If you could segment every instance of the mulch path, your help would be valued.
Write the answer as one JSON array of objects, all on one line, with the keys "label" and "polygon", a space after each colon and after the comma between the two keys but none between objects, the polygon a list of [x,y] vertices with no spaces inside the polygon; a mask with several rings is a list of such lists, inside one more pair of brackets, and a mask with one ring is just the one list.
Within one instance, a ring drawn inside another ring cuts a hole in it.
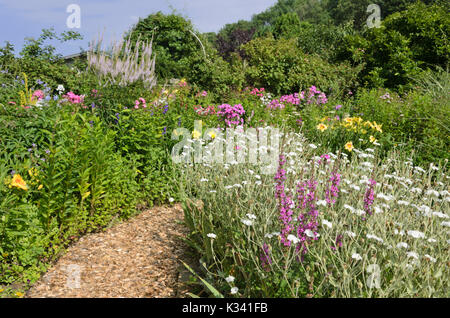
[{"label": "mulch path", "polygon": [[186,297],[186,287],[178,278],[184,274],[180,260],[191,263],[186,252],[188,248],[179,237],[186,235],[187,229],[178,222],[183,220],[182,208],[178,205],[173,206],[156,207],[146,211],[129,220],[108,229],[104,232],[85,235],[77,242],[68,248],[66,252],[30,290],[26,293],[26,297],[32,297],[45,298],[50,297],[67,298],[135,298],[150,297],[155,298]]}]

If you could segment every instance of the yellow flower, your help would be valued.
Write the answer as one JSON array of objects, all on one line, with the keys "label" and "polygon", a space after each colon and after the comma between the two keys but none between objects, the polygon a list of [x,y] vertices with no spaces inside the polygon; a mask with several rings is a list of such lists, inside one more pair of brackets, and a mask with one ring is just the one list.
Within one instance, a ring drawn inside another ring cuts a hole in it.
[{"label": "yellow flower", "polygon": [[370,142],[373,143],[377,141],[377,140],[374,136],[370,136]]},{"label": "yellow flower", "polygon": [[213,139],[215,139],[217,135],[216,136],[216,132],[212,131],[210,131],[208,135]]},{"label": "yellow flower", "polygon": [[345,149],[350,152],[354,149],[354,147],[351,141],[349,143],[348,141],[345,145]]},{"label": "yellow flower", "polygon": [[25,294],[21,292],[17,292],[14,294],[18,297],[23,297],[24,295]]},{"label": "yellow flower", "polygon": [[201,133],[196,130],[194,130],[192,134],[192,135],[194,139],[198,139],[201,135]]},{"label": "yellow flower", "polygon": [[321,123],[317,126],[317,129],[321,131],[321,132],[325,131],[328,127],[325,125]]},{"label": "yellow flower", "polygon": [[374,128],[378,131],[382,133],[382,124],[378,125],[374,120],[373,125],[374,123]]},{"label": "yellow flower", "polygon": [[5,289],[0,289],[0,293],[2,293],[4,290]]},{"label": "yellow flower", "polygon": [[353,120],[355,123],[359,124],[364,120],[360,117],[354,117]]},{"label": "yellow flower", "polygon": [[38,190],[41,190],[43,187],[42,183],[40,186],[39,184]]},{"label": "yellow flower", "polygon": [[25,181],[23,179],[19,174],[15,174],[12,179],[11,184],[11,186],[19,188],[24,190],[28,190],[28,188]]},{"label": "yellow flower", "polygon": [[345,122],[349,124],[352,124],[353,123],[353,119],[350,117],[348,117],[344,119]]}]

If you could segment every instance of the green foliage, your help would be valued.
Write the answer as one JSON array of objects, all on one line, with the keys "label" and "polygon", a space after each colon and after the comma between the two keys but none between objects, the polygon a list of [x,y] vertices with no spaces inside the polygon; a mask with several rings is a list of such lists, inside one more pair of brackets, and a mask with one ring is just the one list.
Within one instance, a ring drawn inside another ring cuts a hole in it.
[{"label": "green foliage", "polygon": [[[63,42],[81,39],[80,34],[72,31],[64,32],[58,36],[52,29],[43,29],[41,36],[37,39],[28,38],[20,54],[21,59],[14,57],[14,47],[8,43],[1,49],[0,58],[0,68],[7,71],[13,76],[22,76],[22,73],[26,73],[30,83],[34,83],[37,79],[54,88],[58,85],[62,85],[69,87],[79,88],[89,84],[89,74],[81,74],[80,71],[86,67],[86,63],[81,61],[74,65],[70,66],[66,65],[59,55],[55,54],[56,49],[51,45],[44,45],[47,40],[56,40]],[[77,88],[76,92],[80,92]]]},{"label": "green foliage", "polygon": [[296,39],[286,40],[284,39],[278,40],[269,37],[265,38],[258,38],[244,45],[245,52],[248,57],[248,66],[246,72],[247,81],[256,87],[264,87],[270,91],[279,94],[297,92],[315,85],[328,94],[331,90],[335,94],[339,94],[345,89],[356,85],[355,78],[357,72],[348,65],[344,64],[336,65],[332,65],[327,62],[318,56],[308,55],[301,52],[296,45]]},{"label": "green foliage", "polygon": [[158,78],[166,79],[177,78],[184,78],[188,72],[191,65],[190,59],[198,55],[203,55],[202,45],[207,45],[208,41],[204,39],[201,45],[193,33],[201,39],[203,37],[195,31],[191,22],[178,15],[172,14],[168,15],[158,12],[140,20],[129,33],[126,37],[130,37],[134,43],[139,39],[145,41],[149,41],[153,40],[153,50],[156,55],[156,73]]},{"label": "green foliage", "polygon": [[436,5],[428,7],[421,3],[416,3],[403,12],[395,13],[384,20],[380,28],[371,28],[361,35],[350,35],[345,37],[338,54],[338,60],[351,60],[355,63],[361,63],[365,66],[361,74],[361,81],[371,87],[378,87],[382,86],[402,90],[412,89],[413,78],[419,77],[422,70],[430,67],[447,66],[450,47],[448,42],[449,24],[449,15],[445,8]]},{"label": "green foliage", "polygon": [[283,38],[292,38],[298,36],[300,28],[300,19],[296,13],[290,12],[292,13],[287,13],[280,16],[275,19],[272,32],[276,39]]}]

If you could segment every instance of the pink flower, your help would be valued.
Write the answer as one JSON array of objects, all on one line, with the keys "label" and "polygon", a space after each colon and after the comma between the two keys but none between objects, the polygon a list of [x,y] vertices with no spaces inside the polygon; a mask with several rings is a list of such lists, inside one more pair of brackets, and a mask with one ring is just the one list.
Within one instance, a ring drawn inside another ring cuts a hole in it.
[{"label": "pink flower", "polygon": [[32,100],[33,100],[37,99],[38,101],[44,98],[44,92],[43,94],[42,90],[36,90],[32,95]]}]

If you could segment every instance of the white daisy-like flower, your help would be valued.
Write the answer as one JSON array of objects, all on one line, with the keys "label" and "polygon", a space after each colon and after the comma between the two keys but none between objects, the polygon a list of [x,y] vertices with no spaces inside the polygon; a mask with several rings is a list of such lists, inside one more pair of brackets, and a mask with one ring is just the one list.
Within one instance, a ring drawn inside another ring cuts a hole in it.
[{"label": "white daisy-like flower", "polygon": [[382,213],[383,211],[380,207],[376,206],[374,206],[374,210],[376,214]]},{"label": "white daisy-like flower", "polygon": [[309,144],[309,147],[313,149],[317,149],[317,146],[313,144]]},{"label": "white daisy-like flower", "polygon": [[261,185],[262,183],[262,181],[258,181],[260,180],[256,181],[255,182],[256,185]]},{"label": "white daisy-like flower", "polygon": [[367,234],[366,237],[369,239],[373,239],[382,243],[384,242],[383,239],[380,238],[376,236],[371,234]]},{"label": "white daisy-like flower", "polygon": [[404,242],[401,242],[396,245],[398,249],[399,248],[403,248],[407,249],[408,248],[408,244]]},{"label": "white daisy-like flower", "polygon": [[448,221],[444,221],[440,224],[444,226],[450,227],[450,222]]},{"label": "white daisy-like flower", "polygon": [[406,232],[408,233],[408,235],[412,236],[414,238],[425,238],[425,234],[419,231],[414,230],[410,230]]},{"label": "white daisy-like flower", "polygon": [[319,206],[326,206],[327,204],[326,200],[319,200],[315,203]]},{"label": "white daisy-like flower", "polygon": [[234,282],[235,278],[234,276],[230,275],[229,276],[225,278],[226,282],[230,283],[233,282]]},{"label": "white daisy-like flower", "polygon": [[305,230],[305,234],[309,237],[314,238],[321,236],[318,233],[314,234],[314,232],[309,229]]},{"label": "white daisy-like flower", "polygon": [[436,258],[433,257],[427,254],[426,254],[423,256],[432,262],[435,263],[436,262]]},{"label": "white daisy-like flower", "polygon": [[207,237],[214,239],[217,237],[216,234],[212,233],[208,233],[210,234],[207,234]]},{"label": "white daisy-like flower", "polygon": [[410,192],[420,194],[422,193],[422,189],[415,187],[414,187],[410,189]]},{"label": "white daisy-like flower", "polygon": [[250,213],[246,214],[246,216],[250,219],[256,219],[257,218],[256,215],[252,214],[248,214]]},{"label": "white daisy-like flower", "polygon": [[322,220],[322,224],[326,226],[331,229],[332,227],[332,223],[327,220],[323,219],[325,220]]},{"label": "white daisy-like flower", "polygon": [[447,218],[445,219],[449,218],[449,216],[443,213],[438,211],[435,211],[431,214],[440,218]]},{"label": "white daisy-like flower", "polygon": [[397,229],[394,229],[394,234],[402,236],[406,235],[404,234],[406,233],[402,230],[398,231]]},{"label": "white daisy-like flower", "polygon": [[232,287],[230,293],[233,294],[237,294],[239,289],[237,287],[233,287],[233,289]]},{"label": "white daisy-like flower", "polygon": [[203,178],[199,181],[202,182],[208,182],[209,180],[205,178]]},{"label": "white daisy-like flower", "polygon": [[362,256],[361,255],[357,253],[353,253],[351,257],[353,257],[351,258],[356,260],[358,260],[356,261],[362,260]]},{"label": "white daisy-like flower", "polygon": [[402,200],[398,200],[400,201],[396,202],[400,205],[408,206],[410,203],[410,202]]},{"label": "white daisy-like flower", "polygon": [[242,219],[241,222],[246,225],[248,226],[252,226],[253,224],[254,223],[250,220],[246,219]]},{"label": "white daisy-like flower", "polygon": [[351,211],[352,212],[356,211],[355,210],[353,207],[347,204],[344,204],[344,208],[345,208]]},{"label": "white daisy-like flower", "polygon": [[218,191],[214,190],[210,190],[209,193],[216,193]]},{"label": "white daisy-like flower", "polygon": [[294,244],[298,244],[300,241],[297,237],[291,234],[287,236],[287,240],[288,240]]},{"label": "white daisy-like flower", "polygon": [[439,192],[435,190],[431,189],[428,190],[424,193],[428,196],[434,195],[435,197],[439,197]]},{"label": "white daisy-like flower", "polygon": [[170,197],[169,200],[170,203],[174,202],[176,200],[174,198]]},{"label": "white daisy-like flower", "polygon": [[353,238],[357,236],[356,235],[354,232],[349,231],[345,231],[345,235],[346,234]]},{"label": "white daisy-like flower", "polygon": [[407,257],[410,258],[419,259],[419,257],[417,253],[412,251],[411,252],[407,252]]}]

